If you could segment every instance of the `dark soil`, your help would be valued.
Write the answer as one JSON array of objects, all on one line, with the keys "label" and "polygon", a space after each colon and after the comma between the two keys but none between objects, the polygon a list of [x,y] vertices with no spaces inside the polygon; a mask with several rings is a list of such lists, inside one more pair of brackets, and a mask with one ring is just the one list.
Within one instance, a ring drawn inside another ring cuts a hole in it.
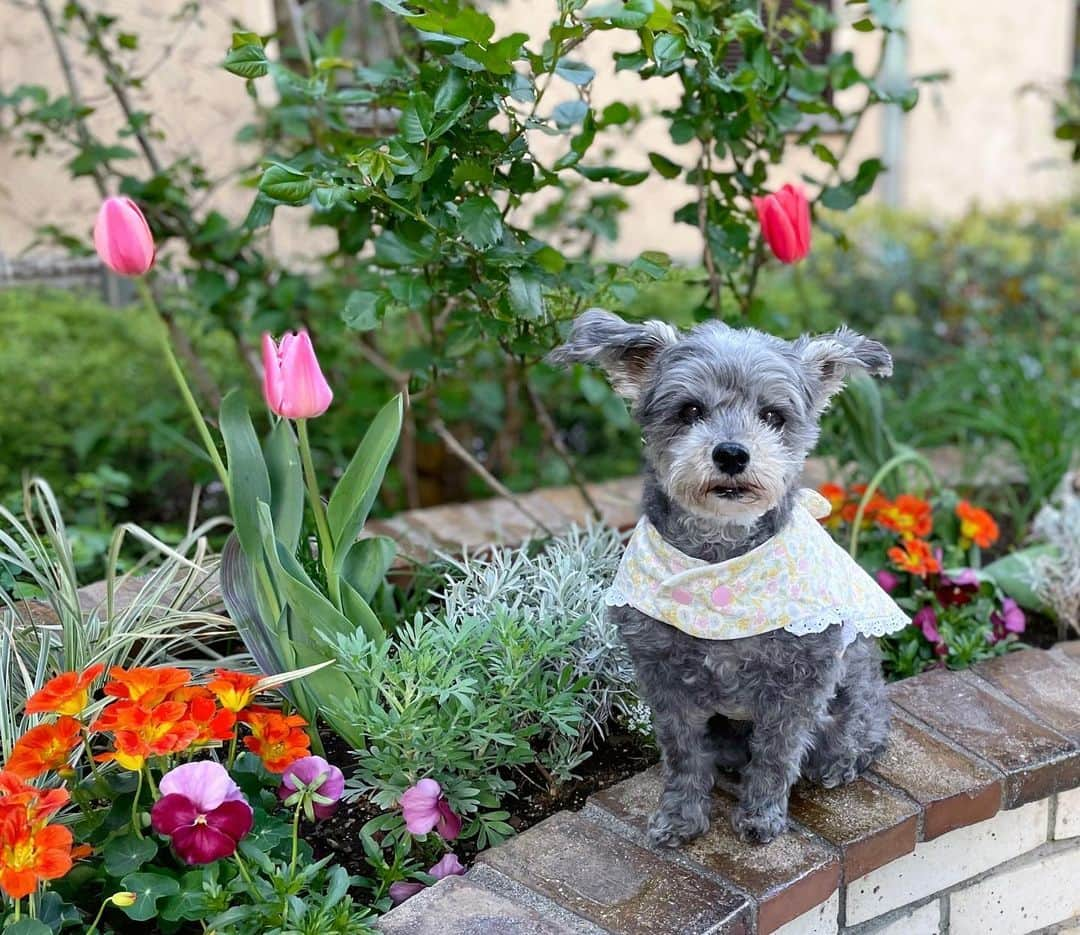
[{"label": "dark soil", "polygon": [[[637,773],[656,762],[657,754],[649,741],[637,734],[612,734],[578,767],[576,780],[553,787],[534,767],[510,777],[517,786],[519,797],[504,801],[503,807],[512,814],[508,821],[519,833],[558,811],[580,809],[590,795]],[[364,824],[384,812],[366,799],[356,799],[341,806],[334,816],[313,826],[305,823],[301,835],[313,848],[317,859],[330,854],[352,874],[365,875],[369,872],[360,838],[360,831]],[[341,768],[348,775],[354,765],[348,749],[336,735],[328,734],[324,739],[327,759]],[[474,841],[455,841],[455,853],[466,863],[476,856]]]}]

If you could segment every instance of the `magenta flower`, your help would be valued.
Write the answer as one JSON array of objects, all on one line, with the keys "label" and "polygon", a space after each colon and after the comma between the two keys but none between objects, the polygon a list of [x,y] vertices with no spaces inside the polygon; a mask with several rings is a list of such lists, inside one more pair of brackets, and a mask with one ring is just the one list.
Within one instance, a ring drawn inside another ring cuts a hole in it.
[{"label": "magenta flower", "polygon": [[879,569],[874,575],[876,581],[888,595],[895,590],[898,585],[900,580],[899,576],[886,569]]},{"label": "magenta flower", "polygon": [[266,403],[273,412],[288,419],[305,419],[320,416],[328,409],[333,399],[333,394],[319,366],[310,337],[305,330],[298,333],[287,333],[277,345],[267,332],[262,336],[262,349],[264,372],[263,390]]},{"label": "magenta flower", "polygon": [[935,593],[940,603],[944,606],[968,604],[981,584],[977,573],[972,569],[966,568],[955,574],[941,573]]},{"label": "magenta flower", "polygon": [[435,828],[445,840],[454,840],[461,833],[462,819],[453,812],[442,793],[441,787],[437,781],[426,778],[419,781],[402,794],[400,801],[407,828],[411,834],[418,835],[426,834]]},{"label": "magenta flower", "polygon": [[[428,870],[428,874],[438,881],[450,876],[461,875],[465,874],[465,869],[455,854],[449,853]],[[397,905],[424,889],[426,885],[418,881],[400,881],[390,885],[388,892],[393,902]]]},{"label": "magenta flower", "polygon": [[1016,601],[1006,596],[1002,601],[1002,609],[991,614],[992,633],[989,639],[992,644],[1006,638],[1010,634],[1018,634],[1024,632],[1026,625],[1026,617]]},{"label": "magenta flower", "polygon": [[326,819],[336,812],[344,791],[344,777],[341,770],[321,757],[312,755],[295,760],[284,771],[278,793],[280,798],[287,806],[294,807],[301,803],[309,820]]},{"label": "magenta flower", "polygon": [[199,761],[175,767],[163,777],[160,784],[161,797],[154,805],[151,812],[152,825],[155,831],[169,837],[178,856],[187,864],[207,864],[232,855],[238,844],[252,829],[253,811],[240,790],[223,766],[212,761]]},{"label": "magenta flower", "polygon": [[154,264],[156,253],[154,241],[145,217],[132,199],[122,196],[106,198],[100,207],[95,223],[93,233],[95,248],[102,262],[115,273],[125,276],[139,276],[145,274]]},{"label": "magenta flower", "polygon": [[777,259],[785,263],[794,263],[806,257],[810,248],[811,228],[809,203],[802,188],[787,183],[777,192],[760,197],[753,197],[752,201],[758,217],[763,238]]}]

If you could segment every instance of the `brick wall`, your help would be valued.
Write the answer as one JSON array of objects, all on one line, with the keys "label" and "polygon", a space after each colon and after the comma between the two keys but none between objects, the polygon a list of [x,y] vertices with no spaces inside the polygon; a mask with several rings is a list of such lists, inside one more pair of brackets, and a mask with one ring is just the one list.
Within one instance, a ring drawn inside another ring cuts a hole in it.
[{"label": "brick wall", "polygon": [[734,836],[726,819],[733,802],[731,782],[723,782],[716,796],[712,826],[706,835],[678,850],[651,850],[642,834],[661,787],[658,766],[594,795],[579,813],[562,812],[481,856],[466,876],[442,881],[382,918],[380,928],[387,935],[594,935],[601,932],[641,935],[748,935],[777,932],[786,935],[932,935],[1016,935],[1080,930],[1080,778],[1080,642],[1049,651],[1029,650],[992,660],[965,672],[933,671],[890,687],[896,721],[889,749],[868,775],[841,789],[825,790],[801,785],[792,797],[792,831],[766,846],[745,845]]}]

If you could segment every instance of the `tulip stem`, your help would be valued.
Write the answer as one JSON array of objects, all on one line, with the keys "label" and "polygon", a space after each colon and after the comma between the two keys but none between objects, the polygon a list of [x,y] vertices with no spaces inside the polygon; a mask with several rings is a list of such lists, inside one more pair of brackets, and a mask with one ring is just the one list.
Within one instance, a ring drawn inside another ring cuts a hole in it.
[{"label": "tulip stem", "polygon": [[318,532],[320,559],[326,573],[327,583],[331,598],[336,606],[340,609],[340,600],[336,577],[332,574],[333,546],[324,505],[318,489],[313,463],[306,419],[298,419],[296,422],[298,431],[299,447],[307,492]]},{"label": "tulip stem", "polygon": [[211,461],[227,492],[229,492],[229,480],[227,471],[208,428],[205,420],[193,395],[173,350],[164,318],[144,277],[135,277],[134,282],[148,308],[156,315],[159,325],[159,338],[167,365],[175,380]]}]

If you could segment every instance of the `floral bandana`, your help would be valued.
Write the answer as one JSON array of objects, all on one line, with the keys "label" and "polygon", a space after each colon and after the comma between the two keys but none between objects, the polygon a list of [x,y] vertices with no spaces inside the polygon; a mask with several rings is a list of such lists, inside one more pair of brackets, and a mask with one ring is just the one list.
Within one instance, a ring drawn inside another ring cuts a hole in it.
[{"label": "floral bandana", "polygon": [[716,640],[737,639],[783,629],[798,635],[821,632],[836,623],[843,626],[845,647],[858,635],[881,636],[898,630],[909,624],[909,619],[875,581],[829,535],[816,520],[829,514],[830,504],[816,492],[805,489],[801,491],[790,521],[778,534],[747,553],[715,564],[688,556],[666,542],[645,516],[640,520],[630,540],[605,601],[609,606],[629,606],[695,637]]}]

